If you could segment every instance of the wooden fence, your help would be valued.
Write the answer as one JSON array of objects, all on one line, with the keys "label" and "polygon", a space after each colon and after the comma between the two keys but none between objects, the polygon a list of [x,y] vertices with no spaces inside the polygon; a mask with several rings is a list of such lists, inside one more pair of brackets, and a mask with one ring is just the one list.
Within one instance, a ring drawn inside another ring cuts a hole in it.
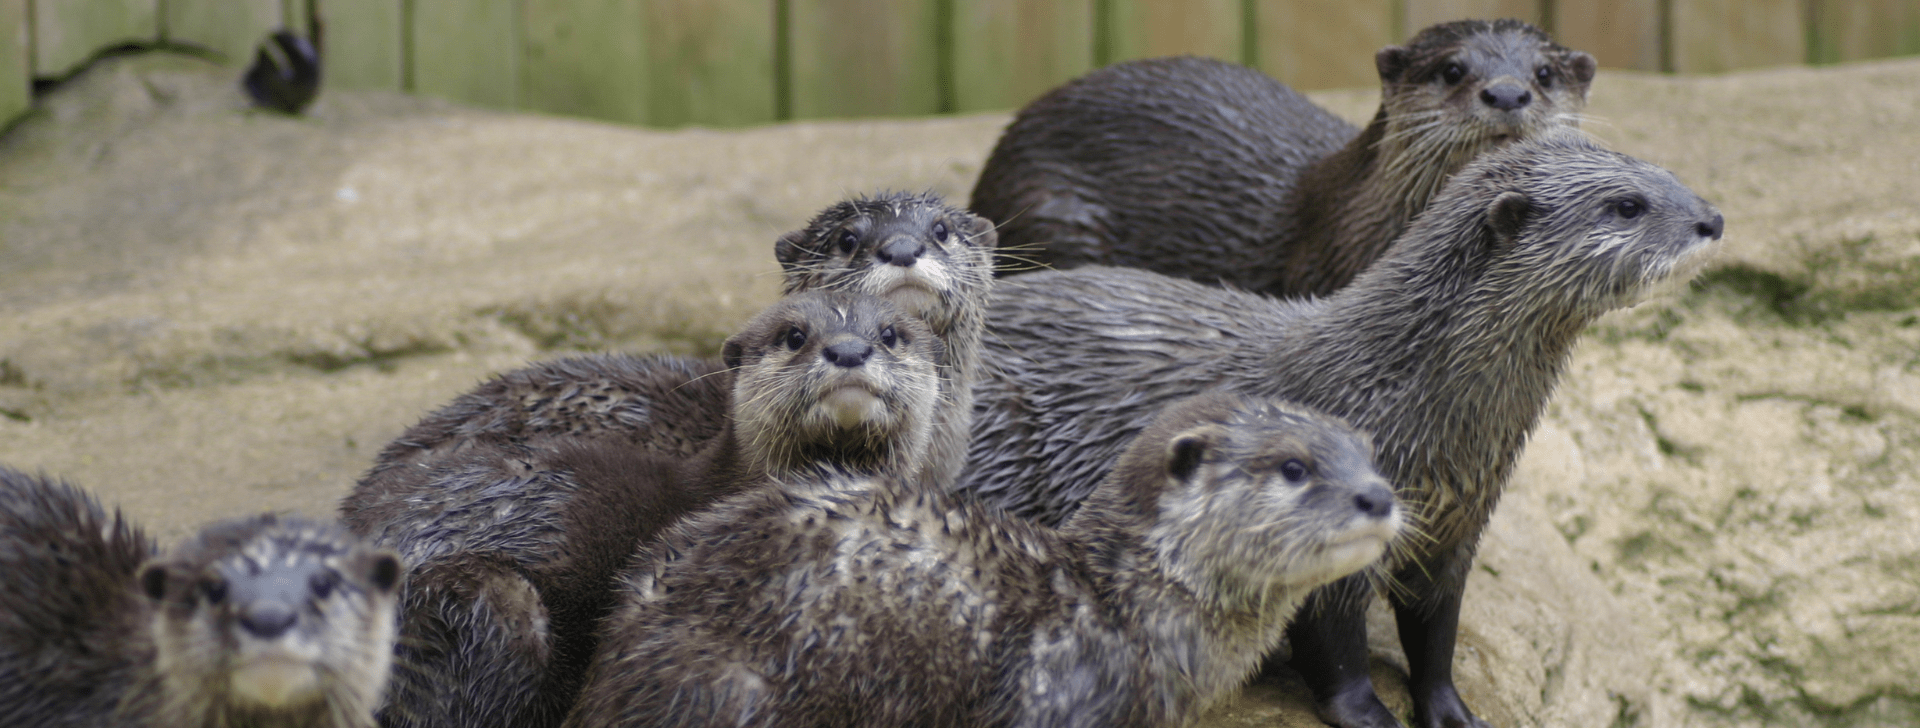
[{"label": "wooden fence", "polygon": [[126,45],[194,45],[243,66],[264,34],[283,25],[303,31],[309,3],[318,3],[325,27],[327,88],[392,88],[499,108],[525,109],[660,126],[750,124],[801,118],[911,115],[1016,108],[1046,89],[1106,63],[1153,55],[1196,53],[1247,63],[1303,89],[1373,85],[1373,51],[1434,22],[1463,17],[1520,17],[1546,28],[1566,45],[1588,51],[1604,66],[1696,74],[1770,65],[1831,62],[1920,53],[1920,0],[1002,0],[0,0],[0,120],[15,118],[30,106],[32,81],[70,75],[103,49]]}]

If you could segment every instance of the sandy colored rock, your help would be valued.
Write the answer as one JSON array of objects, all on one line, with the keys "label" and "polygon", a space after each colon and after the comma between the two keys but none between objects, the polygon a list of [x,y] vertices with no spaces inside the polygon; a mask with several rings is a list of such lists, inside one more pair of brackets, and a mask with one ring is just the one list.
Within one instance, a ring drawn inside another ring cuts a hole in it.
[{"label": "sandy colored rock", "polygon": [[[208,519],[275,508],[325,516],[382,444],[424,413],[490,374],[534,359],[602,349],[707,353],[777,292],[772,239],[841,196],[885,188],[930,189],[961,201],[1007,116],[796,124],[746,130],[661,132],[542,116],[488,112],[378,91],[326,93],[307,119],[244,110],[233,72],[190,59],[148,56],[108,60],[40,101],[43,108],[0,138],[0,462],[75,479],[169,539]],[[1729,243],[1717,265],[1686,291],[1603,319],[1581,344],[1484,542],[1463,610],[1457,673],[1469,703],[1499,726],[1913,725],[1920,716],[1920,290],[1920,61],[1694,78],[1604,72],[1595,82],[1588,129],[1618,149],[1667,166],[1726,213]],[[1213,726],[1316,726],[1295,675],[1267,676],[1207,720]],[[1404,664],[1383,609],[1374,615],[1375,674],[1389,703],[1405,709]],[[1356,121],[1372,112],[1376,94],[1360,90],[1314,96]]]}]

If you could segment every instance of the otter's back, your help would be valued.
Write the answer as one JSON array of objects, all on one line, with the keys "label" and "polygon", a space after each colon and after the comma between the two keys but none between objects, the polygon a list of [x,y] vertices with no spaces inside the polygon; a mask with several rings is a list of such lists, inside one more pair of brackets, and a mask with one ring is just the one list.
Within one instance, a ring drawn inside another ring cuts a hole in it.
[{"label": "otter's back", "polygon": [[135,668],[128,651],[146,649],[138,617],[145,608],[134,588],[134,576],[141,562],[156,552],[146,535],[114,514],[109,515],[92,497],[72,486],[0,467],[0,725],[19,726],[110,725],[120,699],[129,690]]},{"label": "otter's back", "polygon": [[1288,237],[1277,226],[1292,224],[1283,206],[1306,166],[1337,151],[1359,131],[1283,84],[1247,67],[1192,56],[1143,60],[1107,67],[1054,90],[1022,110],[993,151],[972,194],[972,210],[999,224],[1000,244],[1013,262],[1031,258],[1061,268],[1094,263],[1144,268],[1200,281],[1235,280],[1247,285],[1247,265],[1274,257],[1257,249],[1262,240]]}]

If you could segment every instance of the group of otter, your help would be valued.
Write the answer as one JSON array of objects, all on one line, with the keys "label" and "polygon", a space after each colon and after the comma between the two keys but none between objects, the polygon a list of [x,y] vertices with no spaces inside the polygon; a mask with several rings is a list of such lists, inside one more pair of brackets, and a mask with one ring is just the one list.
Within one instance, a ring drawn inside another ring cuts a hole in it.
[{"label": "group of otter", "polygon": [[[1663,169],[1599,147],[1575,130],[1596,64],[1518,20],[1440,24],[1376,55],[1384,96],[1373,122],[1357,131],[1266,75],[1197,57],[1111,65],[1050,92],[1017,115],[982,171],[969,213],[929,195],[891,193],[839,202],[774,244],[787,295],[726,341],[719,360],[605,354],[552,361],[499,376],[431,414],[388,445],[342,505],[344,528],[272,516],[218,524],[166,554],[70,485],[0,470],[0,654],[0,722],[8,725],[593,726],[1176,726],[1188,723],[1280,654],[1307,680],[1322,719],[1339,726],[1399,726],[1369,683],[1364,611],[1378,590],[1391,601],[1407,656],[1417,726],[1481,726],[1454,689],[1451,667],[1461,597],[1477,540],[1580,332],[1592,319],[1694,275],[1722,234],[1721,215]],[[1013,259],[1056,269],[994,278]]]}]

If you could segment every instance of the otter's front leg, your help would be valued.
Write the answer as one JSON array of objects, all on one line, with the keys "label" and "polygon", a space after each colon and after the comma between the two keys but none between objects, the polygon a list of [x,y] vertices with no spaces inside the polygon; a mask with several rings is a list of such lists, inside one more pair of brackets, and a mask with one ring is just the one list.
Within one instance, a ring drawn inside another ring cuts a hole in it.
[{"label": "otter's front leg", "polygon": [[1379,698],[1370,679],[1366,629],[1366,612],[1372,597],[1372,586],[1363,574],[1348,577],[1313,592],[1299,612],[1287,632],[1291,650],[1290,664],[1301,676],[1313,693],[1316,712],[1323,721],[1342,728],[1401,728],[1402,724]]},{"label": "otter's front leg", "polygon": [[1474,555],[1470,547],[1461,546],[1453,551],[1430,558],[1424,564],[1406,568],[1396,575],[1403,589],[1396,590],[1391,600],[1402,646],[1408,660],[1410,693],[1414,707],[1416,728],[1489,728],[1489,724],[1475,716],[1462,701],[1455,687],[1452,669],[1461,603],[1466,579]]}]

